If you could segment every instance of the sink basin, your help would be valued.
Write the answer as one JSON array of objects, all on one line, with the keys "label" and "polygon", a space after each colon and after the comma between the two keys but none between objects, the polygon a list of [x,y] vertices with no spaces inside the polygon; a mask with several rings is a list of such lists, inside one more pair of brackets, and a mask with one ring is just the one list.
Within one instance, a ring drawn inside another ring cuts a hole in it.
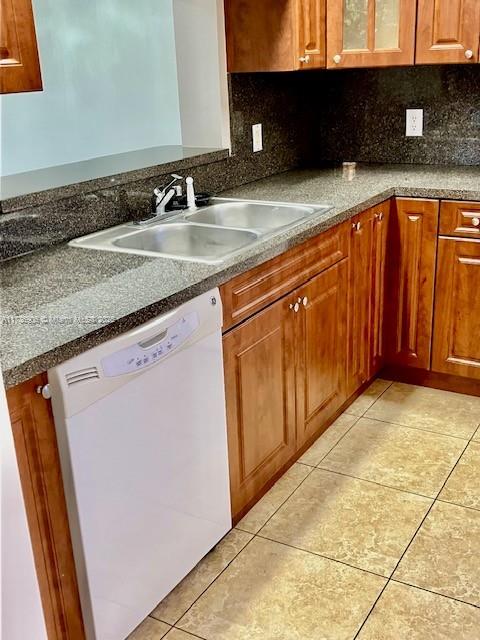
[{"label": "sink basin", "polygon": [[[265,232],[269,232],[284,227],[292,225],[313,214],[321,212],[322,206],[318,207],[272,203],[240,201],[231,201],[219,199],[213,199],[214,204],[188,216],[188,221],[225,227],[230,227],[254,229]],[[325,210],[329,210],[329,206],[324,206]]]},{"label": "sink basin", "polygon": [[212,227],[181,222],[160,225],[150,228],[146,228],[113,241],[113,246],[138,252],[147,252],[172,257],[179,257],[184,259],[216,261],[242,248],[256,240],[258,236],[254,231],[219,227]]},{"label": "sink basin", "polygon": [[245,201],[215,198],[210,205],[185,217],[183,213],[175,214],[165,220],[155,221],[140,227],[132,223],[124,224],[69,241],[71,246],[108,251],[119,252],[156,257],[165,257],[208,264],[222,262],[241,250],[254,244],[273,234],[294,226],[311,216],[323,213],[331,209],[329,205],[308,205],[255,201]]}]

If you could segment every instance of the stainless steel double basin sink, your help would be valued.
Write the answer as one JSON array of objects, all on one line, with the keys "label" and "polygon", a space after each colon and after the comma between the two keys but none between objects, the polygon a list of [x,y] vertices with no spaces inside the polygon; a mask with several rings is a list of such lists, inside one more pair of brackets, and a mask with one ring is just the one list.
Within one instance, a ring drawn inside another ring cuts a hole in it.
[{"label": "stainless steel double basin sink", "polygon": [[129,223],[94,233],[71,241],[69,245],[83,248],[128,253],[153,257],[161,257],[212,264],[223,262],[234,255],[274,234],[300,224],[308,218],[327,212],[333,207],[329,205],[308,205],[216,198],[209,205],[191,213],[175,215],[165,220],[141,226]]}]

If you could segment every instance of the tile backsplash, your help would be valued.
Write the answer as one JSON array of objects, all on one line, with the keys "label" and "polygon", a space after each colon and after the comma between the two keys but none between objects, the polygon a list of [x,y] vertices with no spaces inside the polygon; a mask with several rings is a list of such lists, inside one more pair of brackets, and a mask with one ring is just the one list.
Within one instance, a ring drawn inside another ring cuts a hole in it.
[{"label": "tile backsplash", "polygon": [[[309,161],[314,162],[327,162],[356,161],[380,163],[444,164],[457,165],[480,165],[480,65],[470,65],[417,66],[401,68],[353,70],[334,72],[321,71],[305,74],[306,90],[313,104],[309,120],[312,133]],[[405,138],[405,112],[407,108],[420,108],[424,110],[424,136],[417,138]]]}]

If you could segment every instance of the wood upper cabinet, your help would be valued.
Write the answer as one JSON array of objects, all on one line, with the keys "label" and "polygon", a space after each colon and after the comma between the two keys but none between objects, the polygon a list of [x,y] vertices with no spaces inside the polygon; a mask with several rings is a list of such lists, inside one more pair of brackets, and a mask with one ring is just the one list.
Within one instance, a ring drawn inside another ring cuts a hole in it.
[{"label": "wood upper cabinet", "polygon": [[430,364],[437,241],[439,203],[435,200],[397,198],[391,210],[388,234],[387,294],[385,301],[385,308],[387,324],[386,355],[389,364],[429,369]]},{"label": "wood upper cabinet", "polygon": [[225,0],[225,7],[228,72],[286,71],[307,68],[325,67],[325,0],[232,0]]},{"label": "wood upper cabinet", "polygon": [[432,371],[462,376],[480,380],[480,297],[479,293],[480,277],[480,240],[468,240],[457,238],[439,238],[439,244],[435,307],[432,364]]},{"label": "wood upper cabinet", "polygon": [[416,7],[416,0],[327,0],[327,68],[371,67],[378,66],[406,65],[414,63]]},{"label": "wood upper cabinet", "polygon": [[22,488],[47,631],[49,640],[81,640],[85,639],[72,549],[54,424],[50,404],[36,389],[46,383],[46,376],[38,376],[33,379],[6,391]]},{"label": "wood upper cabinet", "polygon": [[296,328],[296,347],[297,367],[296,371],[297,391],[297,448],[301,447],[309,438],[319,433],[322,427],[347,398],[346,389],[346,354],[348,261],[344,260],[314,278],[295,292],[298,310],[295,314]]},{"label": "wood upper cabinet", "polygon": [[294,314],[289,307],[293,297],[286,297],[273,304],[224,336],[223,348],[224,352],[228,436],[232,507],[232,515],[236,517],[294,454],[296,446],[295,415],[295,362],[294,339]]},{"label": "wood upper cabinet", "polygon": [[35,29],[31,0],[0,0],[0,93],[9,93],[37,91],[42,89],[42,84]]},{"label": "wood upper cabinet", "polygon": [[418,0],[418,11],[416,45],[416,64],[447,63],[474,63],[479,61],[480,21],[480,0]]}]

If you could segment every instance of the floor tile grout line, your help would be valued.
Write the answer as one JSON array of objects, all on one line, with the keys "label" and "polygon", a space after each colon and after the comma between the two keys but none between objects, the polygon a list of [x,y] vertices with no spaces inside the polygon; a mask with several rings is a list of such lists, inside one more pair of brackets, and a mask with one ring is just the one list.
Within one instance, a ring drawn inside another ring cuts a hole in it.
[{"label": "floor tile grout line", "polygon": [[[186,634],[188,638],[188,636],[190,636],[199,640],[208,640],[202,636],[199,636],[199,635],[189,631],[188,632],[181,628],[174,626],[173,625],[171,629],[174,629],[182,632]],[[166,633],[168,634],[171,630],[170,631]]]},{"label": "floor tile grout line", "polygon": [[[313,472],[316,467],[309,467],[310,469],[309,473],[302,480],[289,495],[267,519],[262,525],[258,531],[252,534],[256,536],[268,523],[285,504],[294,494]],[[302,466],[307,466],[306,464]]]},{"label": "floor tile grout line", "polygon": [[[339,415],[349,415],[356,418],[356,419],[343,435],[339,439],[328,451],[320,460],[313,468],[318,468],[318,465],[333,451],[346,436],[356,425],[361,418],[360,416],[354,416],[350,414],[345,414],[345,412]],[[327,429],[322,435],[328,431]],[[319,440],[317,439],[316,443]]]},{"label": "floor tile grout line", "polygon": [[[158,618],[153,618],[170,625],[183,631],[181,628],[176,626],[194,605],[204,594],[216,581],[226,570],[232,563],[250,544],[254,539],[255,535],[248,532],[241,532],[243,533],[247,533],[252,536],[250,540],[236,553],[215,578],[205,588],[176,621],[173,625],[172,624]],[[226,535],[231,532],[235,528],[231,528]],[[152,618],[151,614],[149,614]]]},{"label": "floor tile grout line", "polygon": [[337,563],[355,570],[379,577],[385,580],[389,580],[392,574],[389,577],[368,569],[363,568],[318,552],[296,546],[292,544],[277,540],[260,534],[256,534],[257,537],[263,540],[277,544],[308,554],[325,559],[326,560]]},{"label": "floor tile grout line", "polygon": [[438,493],[437,496],[427,510],[419,525],[415,531],[411,539],[404,550],[396,564],[386,584],[377,598],[359,629],[353,640],[357,639],[359,634],[373,611],[381,596],[390,582],[395,581],[394,576],[400,564],[414,541],[427,518],[438,500],[437,499],[443,489],[457,466],[459,461],[463,455],[469,443],[467,442],[462,452],[455,463],[455,464],[447,476]]},{"label": "floor tile grout line", "polygon": [[[390,388],[394,383],[392,380],[390,383],[372,402],[359,416],[355,416],[358,418],[364,417],[366,412],[370,410],[376,403]],[[357,397],[353,403],[343,412],[348,415],[353,416],[357,415],[352,413],[348,413],[348,411],[354,404],[354,403],[366,393],[375,380],[377,380],[380,378],[376,378],[364,391],[361,395]]]},{"label": "floor tile grout line", "polygon": [[450,501],[443,498],[438,497],[434,500],[437,502],[440,502],[444,504],[448,504],[462,508],[478,512],[480,512],[480,507],[473,507],[461,504],[457,502]]},{"label": "floor tile grout line", "polygon": [[434,496],[429,496],[425,494],[421,494],[407,489],[396,487],[392,485],[383,484],[377,481],[372,480],[346,473],[335,470],[330,469],[323,467],[316,467],[317,470],[322,471],[327,471],[327,472],[347,477],[374,484],[381,487],[390,489],[427,499],[433,501],[438,497],[438,493]]},{"label": "floor tile grout line", "polygon": [[452,600],[456,602],[470,606],[476,609],[480,609],[480,606],[452,596],[448,596],[439,592],[416,585],[397,578],[390,578],[389,582],[400,584],[429,593],[436,595],[448,600]]},{"label": "floor tile grout line", "polygon": [[364,415],[363,418],[377,422],[397,427],[400,427],[433,434],[464,441],[470,441],[471,437],[463,437],[432,430],[413,426],[395,422],[392,422],[369,416]]}]

